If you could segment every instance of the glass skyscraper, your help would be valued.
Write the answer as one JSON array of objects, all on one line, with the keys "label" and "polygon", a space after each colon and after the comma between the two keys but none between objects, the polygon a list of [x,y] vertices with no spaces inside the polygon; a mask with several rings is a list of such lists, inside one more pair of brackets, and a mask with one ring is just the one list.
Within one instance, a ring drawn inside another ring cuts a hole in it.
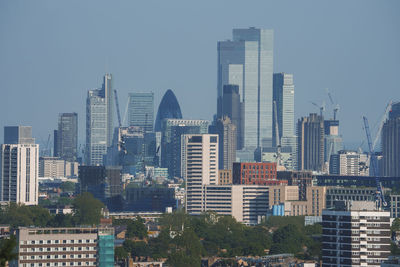
[{"label": "glass skyscraper", "polygon": [[55,131],[54,140],[54,156],[59,157],[67,161],[75,162],[77,160],[78,128],[78,117],[77,113],[63,113],[59,115],[58,126],[58,130]]},{"label": "glass skyscraper", "polygon": [[129,126],[138,126],[143,128],[145,132],[153,132],[154,114],[154,93],[129,93],[129,106],[128,110],[129,114]]},{"label": "glass skyscraper", "polygon": [[246,29],[233,29],[233,40],[224,41],[218,42],[218,82],[217,86],[218,94],[218,109],[217,113],[221,114],[222,110],[221,99],[223,95],[223,86],[227,84],[235,84],[239,86],[239,93],[241,97],[241,107],[243,134],[244,148],[249,149],[254,149],[260,147],[272,147],[272,121],[273,73],[273,30],[269,29],[258,29],[253,27]]}]

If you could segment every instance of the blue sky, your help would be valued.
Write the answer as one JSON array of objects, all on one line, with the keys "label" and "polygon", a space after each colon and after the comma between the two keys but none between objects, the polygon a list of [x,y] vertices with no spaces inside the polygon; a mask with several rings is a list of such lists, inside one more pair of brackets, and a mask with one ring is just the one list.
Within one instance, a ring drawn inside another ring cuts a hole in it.
[{"label": "blue sky", "polygon": [[[254,26],[275,29],[274,71],[293,73],[295,84],[295,105],[296,119],[319,110],[309,102],[329,103],[325,88],[329,89],[341,108],[338,116],[341,122],[341,132],[346,142],[360,143],[364,138],[361,115],[367,115],[373,128],[381,116],[389,99],[400,101],[400,15],[400,1],[372,1],[368,0],[338,1],[317,0],[313,1],[228,1],[224,0],[212,1],[135,1],[71,0],[67,1],[41,0],[30,1],[4,0],[0,2],[0,127],[7,125],[32,125],[34,134],[38,141],[45,140],[57,125],[58,112],[78,112],[80,140],[84,140],[86,90],[101,86],[102,77],[105,71],[113,73],[114,86],[118,91],[122,113],[125,108],[128,92],[151,91],[155,93],[156,110],[161,97],[168,88],[172,88],[180,103],[184,118],[211,119],[216,109],[217,41],[230,39],[233,28]],[[328,116],[332,115],[332,107],[328,106]]]}]

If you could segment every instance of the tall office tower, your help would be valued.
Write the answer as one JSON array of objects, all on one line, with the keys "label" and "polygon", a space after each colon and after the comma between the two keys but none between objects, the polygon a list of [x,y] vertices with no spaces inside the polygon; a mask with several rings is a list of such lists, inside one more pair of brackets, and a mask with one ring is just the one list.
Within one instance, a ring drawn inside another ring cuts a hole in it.
[{"label": "tall office tower", "polygon": [[331,155],[336,154],[338,154],[339,151],[343,150],[343,144],[342,137],[339,133],[339,122],[340,121],[331,119],[329,120],[325,120],[324,123],[324,151],[325,149],[324,156],[324,161],[327,165],[328,163],[327,169],[329,169],[329,164]]},{"label": "tall office tower", "polygon": [[389,115],[389,119],[384,123],[382,131],[382,143],[383,165],[383,175],[385,176],[400,177],[400,102],[399,102],[392,105],[392,109]]},{"label": "tall office tower", "polygon": [[112,81],[111,74],[105,74],[102,88],[90,90],[88,91],[86,107],[86,153],[85,157],[87,165],[101,165],[103,162],[103,157],[107,152],[107,148],[112,144],[113,126],[113,113],[114,115]]},{"label": "tall office tower", "polygon": [[243,135],[243,129],[240,122],[241,114],[241,107],[239,91],[239,85],[223,85],[223,93],[221,101],[222,101],[221,114],[217,114],[217,119],[220,119],[227,116],[236,127],[236,134],[237,138],[236,145],[236,149],[238,150],[242,149],[242,145],[243,141],[242,139]]},{"label": "tall office tower", "polygon": [[38,205],[38,182],[39,160],[39,146],[31,136],[31,126],[10,126],[4,128],[4,142],[6,143],[1,145],[0,177],[0,201],[14,202],[27,205]]},{"label": "tall office tower", "polygon": [[298,137],[297,146],[297,164],[299,170],[307,170],[322,171],[324,164],[324,121],[323,117],[318,115],[312,112],[309,117],[303,117],[298,120],[297,129],[297,139]]},{"label": "tall office tower", "polygon": [[391,235],[390,226],[390,212],[377,210],[375,202],[359,201],[338,202],[335,209],[323,210],[322,215],[322,225],[323,229],[322,244],[322,267],[347,266],[382,266],[379,264],[390,256]]},{"label": "tall office tower", "polygon": [[145,132],[153,132],[154,116],[154,93],[150,93],[130,93],[129,96],[128,115],[129,113],[129,126],[138,126],[143,128]]},{"label": "tall office tower", "polygon": [[161,153],[161,167],[168,168],[168,171],[170,178],[177,177],[181,177],[181,136],[185,134],[205,134],[208,132],[208,128],[209,122],[205,120],[196,120],[174,119],[164,119],[162,123],[162,130]]},{"label": "tall office tower", "polygon": [[369,174],[367,163],[367,154],[361,154],[355,151],[351,151],[341,150],[336,154],[332,154],[330,158],[329,169],[329,174],[340,175],[366,176],[370,175]]},{"label": "tall office tower", "polygon": [[55,131],[54,140],[54,156],[59,157],[67,161],[73,162],[77,161],[77,154],[78,146],[77,148],[78,140],[78,117],[77,113],[63,113],[59,115],[58,124],[58,130]]},{"label": "tall office tower", "polygon": [[159,132],[163,129],[161,129],[162,125],[162,121],[165,119],[182,119],[182,115],[181,110],[179,104],[175,95],[171,89],[168,89],[166,93],[164,95],[159,105],[154,129],[155,132]]},{"label": "tall office tower", "polygon": [[217,121],[217,132],[219,136],[219,169],[232,170],[233,162],[237,161],[236,160],[236,140],[237,142],[236,135],[237,129],[235,125],[231,121],[228,117],[223,117]]},{"label": "tall office tower", "polygon": [[202,189],[204,185],[216,185],[218,182],[218,135],[208,134],[190,134],[182,136],[182,156],[181,160],[182,170],[182,176],[186,183],[186,212],[189,214],[200,214],[203,209],[202,205],[203,199]]},{"label": "tall office tower", "polygon": [[217,114],[221,114],[222,108],[223,86],[229,84],[235,84],[239,86],[239,93],[241,97],[242,107],[241,127],[244,129],[243,144],[244,148],[253,150],[260,147],[272,147],[272,106],[273,90],[272,86],[273,82],[273,30],[267,29],[257,29],[252,27],[248,29],[233,29],[233,40],[218,42],[218,57]]}]

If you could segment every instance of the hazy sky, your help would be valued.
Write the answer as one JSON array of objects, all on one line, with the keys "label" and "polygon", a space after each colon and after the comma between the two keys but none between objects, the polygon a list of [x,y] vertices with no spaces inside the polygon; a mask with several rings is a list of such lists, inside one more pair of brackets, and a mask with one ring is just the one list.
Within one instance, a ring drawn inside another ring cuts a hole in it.
[{"label": "hazy sky", "polygon": [[[352,1],[284,1],[226,1],[222,0],[204,1],[144,1],[102,1],[98,0],[36,1],[0,0],[0,137],[3,142],[3,125],[31,125],[37,141],[46,140],[48,135],[57,125],[58,112],[78,112],[80,140],[84,140],[85,124],[85,105],[87,90],[101,86],[102,75],[107,71],[113,74],[114,87],[118,89],[121,111],[124,113],[128,92],[153,91],[155,95],[155,113],[162,95],[168,88],[172,88],[180,103],[184,118],[211,119],[216,110],[217,41],[231,38],[233,28],[246,27],[272,28],[275,32],[274,51],[274,72],[294,73],[296,119],[309,113],[319,111],[309,101],[329,103],[325,88],[329,89],[341,108],[338,116],[341,124],[341,132],[346,142],[359,142],[364,139],[361,115],[367,115],[372,128],[381,116],[389,99],[400,101],[400,1],[372,1],[368,0]],[[333,109],[327,104],[328,112],[330,117]]]}]

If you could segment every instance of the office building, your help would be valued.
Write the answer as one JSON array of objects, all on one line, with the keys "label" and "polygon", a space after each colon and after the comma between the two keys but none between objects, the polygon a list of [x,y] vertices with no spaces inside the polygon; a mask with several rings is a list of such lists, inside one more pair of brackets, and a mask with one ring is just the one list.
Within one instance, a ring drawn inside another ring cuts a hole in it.
[{"label": "office building", "polygon": [[359,188],[355,186],[353,187],[341,187],[337,186],[335,187],[328,187],[326,193],[326,209],[330,209],[334,208],[337,201],[375,201],[376,188]]},{"label": "office building", "polygon": [[126,189],[126,199],[123,211],[138,212],[150,212],[148,211],[157,212],[165,212],[169,206],[176,210],[175,188],[157,187],[130,187]]},{"label": "office building", "polygon": [[389,118],[384,124],[382,130],[382,147],[383,163],[382,174],[385,176],[400,176],[400,102],[398,102],[394,104],[393,103],[391,111],[389,114]]},{"label": "office building", "polygon": [[369,168],[367,160],[368,158],[367,154],[360,153],[353,151],[340,150],[337,154],[333,154],[330,156],[329,171],[330,174],[339,175],[348,175],[361,176],[365,176],[369,175]]},{"label": "office building", "polygon": [[288,185],[291,186],[298,186],[299,188],[299,200],[306,200],[307,188],[313,185],[313,179],[314,177],[311,171],[279,171],[278,170],[277,175],[278,180],[282,180],[287,181]]},{"label": "office building", "polygon": [[228,117],[224,117],[217,120],[217,132],[219,136],[219,169],[232,169],[233,164],[236,160],[236,144],[237,140],[236,137],[237,129],[235,125],[231,121]]},{"label": "office building", "polygon": [[243,134],[243,129],[241,126],[241,107],[239,91],[239,85],[233,85],[229,84],[223,86],[223,92],[222,99],[220,99],[222,107],[221,108],[221,114],[217,114],[217,119],[224,118],[222,117],[227,117],[232,121],[230,122],[236,126],[236,135],[237,139],[236,144],[236,149],[238,150],[242,149],[243,139],[242,140]]},{"label": "office building", "polygon": [[168,89],[164,95],[159,105],[154,129],[155,132],[160,132],[162,127],[162,121],[165,119],[182,119],[182,113],[179,104],[175,95],[171,89]]},{"label": "office building", "polygon": [[233,184],[259,185],[272,185],[287,184],[287,182],[283,180],[277,180],[277,174],[276,163],[269,163],[265,162],[259,163],[249,163],[251,162],[243,163],[239,163],[235,162],[233,165]]},{"label": "office building", "polygon": [[65,160],[61,159],[57,157],[40,157],[39,160],[39,177],[45,177],[58,178],[65,177]]},{"label": "office building", "polygon": [[128,115],[129,113],[129,126],[135,126],[142,127],[145,132],[152,132],[154,123],[154,93],[130,93],[129,96]]},{"label": "office building", "polygon": [[5,144],[1,144],[0,165],[0,201],[11,202],[28,205],[38,205],[38,182],[39,160],[39,145],[35,144],[35,141],[31,134],[32,131],[30,126],[18,126],[14,127],[4,127],[4,138]]},{"label": "office building", "polygon": [[233,183],[232,180],[232,171],[231,169],[227,170],[222,169],[221,171],[221,168],[218,172],[218,185],[231,185]]},{"label": "office building", "polygon": [[183,144],[181,141],[181,137],[186,134],[205,134],[208,132],[208,128],[209,122],[205,120],[195,120],[173,119],[164,119],[162,123],[162,129],[161,152],[161,167],[168,168],[170,178],[181,177],[181,148]]},{"label": "office building", "polygon": [[253,151],[259,147],[272,147],[272,117],[273,79],[273,30],[267,29],[258,29],[253,27],[246,29],[234,29],[232,40],[218,42],[218,53],[217,114],[222,114],[222,108],[223,86],[229,84],[238,85],[241,105],[241,129],[243,129],[243,142],[240,146]]},{"label": "office building", "polygon": [[210,184],[216,185],[218,182],[218,135],[208,134],[185,134],[182,138],[182,157],[181,159],[182,173],[181,177],[186,181],[186,212],[190,214],[201,214],[202,196],[202,186]]},{"label": "office building", "polygon": [[43,228],[21,227],[17,229],[17,242],[18,258],[17,262],[18,266],[30,266],[34,267],[47,266],[114,266],[114,228],[92,228],[88,227],[72,228]]},{"label": "office building", "polygon": [[70,162],[76,162],[78,157],[78,117],[77,113],[63,113],[59,115],[58,122],[58,129],[54,131],[54,156]]},{"label": "office building", "polygon": [[339,151],[343,150],[343,142],[342,137],[339,133],[339,121],[334,119],[329,119],[331,120],[325,120],[324,123],[324,161],[325,165],[324,167],[324,171],[327,172],[330,170],[330,160],[331,156],[339,153]]},{"label": "office building", "polygon": [[376,210],[375,202],[355,201],[349,201],[347,202],[337,203],[335,209],[324,210],[322,214],[322,225],[323,229],[322,242],[322,267],[347,266],[380,266],[381,262],[387,259],[390,254],[390,239],[391,235],[390,226],[390,213],[386,211]]},{"label": "office building", "polygon": [[85,161],[87,165],[101,165],[103,162],[103,156],[107,153],[107,149],[112,143],[113,134],[114,102],[112,86],[112,79],[111,74],[105,74],[102,87],[103,88],[90,90],[88,92],[86,106],[86,142]]},{"label": "office building", "polygon": [[299,170],[305,170],[322,171],[324,164],[324,121],[323,117],[313,113],[308,117],[303,117],[298,121],[297,128],[297,139],[298,137],[297,146],[297,166]]},{"label": "office building", "polygon": [[390,217],[393,218],[400,218],[400,195],[395,194],[391,194],[390,197]]}]

